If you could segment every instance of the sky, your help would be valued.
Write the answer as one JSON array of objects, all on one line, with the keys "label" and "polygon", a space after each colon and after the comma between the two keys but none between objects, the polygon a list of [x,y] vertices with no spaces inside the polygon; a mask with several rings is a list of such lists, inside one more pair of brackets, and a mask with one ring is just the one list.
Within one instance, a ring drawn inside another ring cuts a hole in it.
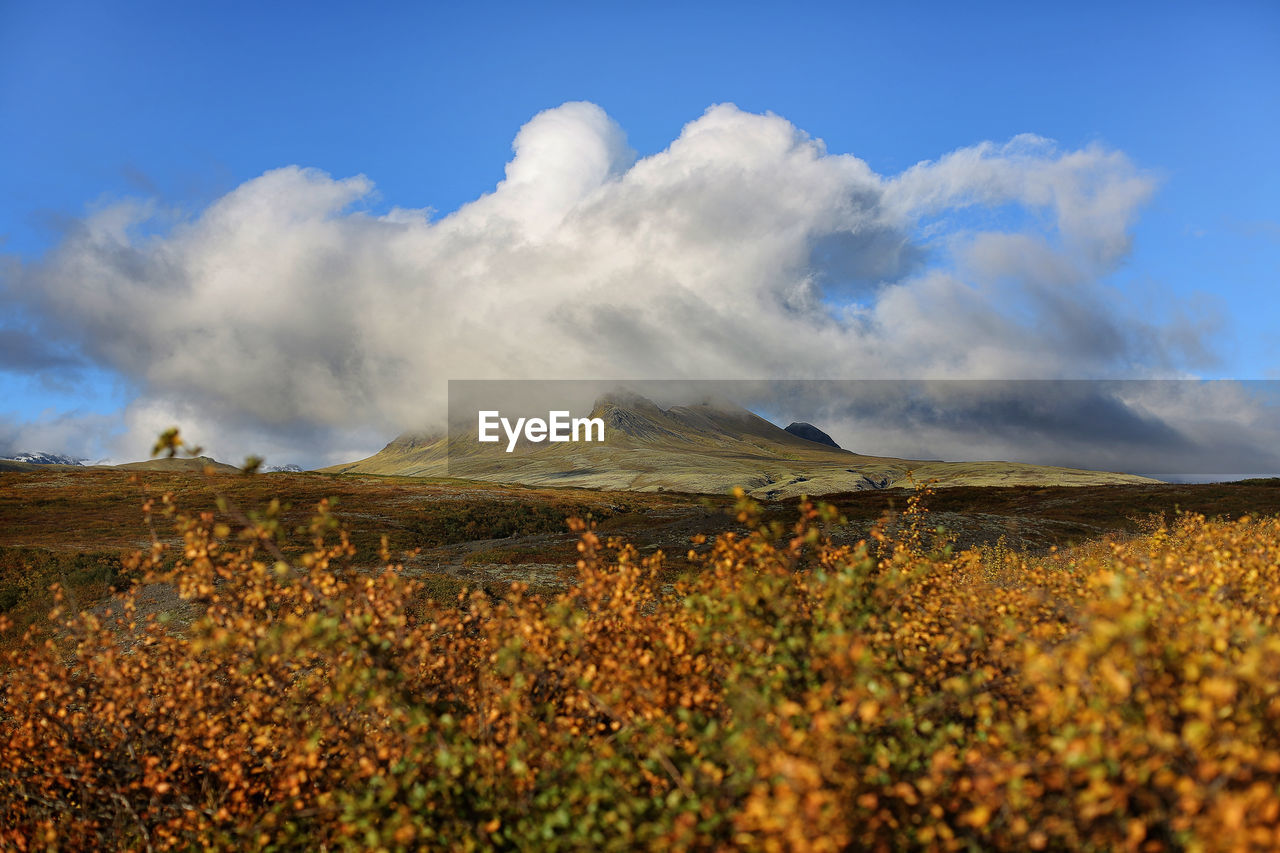
[{"label": "sky", "polygon": [[449,378],[1224,378],[1280,379],[1280,302],[1274,295],[1280,260],[1280,5],[1273,2],[1176,3],[602,4],[61,3],[0,1],[0,454],[36,450],[118,461],[144,458],[156,434],[172,424],[220,458],[318,465],[359,459],[400,432],[438,424]]}]

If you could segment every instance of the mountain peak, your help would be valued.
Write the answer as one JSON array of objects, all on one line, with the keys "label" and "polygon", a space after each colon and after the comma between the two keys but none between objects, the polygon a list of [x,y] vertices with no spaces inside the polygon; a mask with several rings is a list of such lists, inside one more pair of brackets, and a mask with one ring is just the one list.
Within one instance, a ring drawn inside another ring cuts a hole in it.
[{"label": "mountain peak", "polygon": [[632,438],[644,440],[667,440],[679,438],[668,423],[667,412],[649,399],[628,391],[606,393],[597,399],[590,416],[602,418],[606,426],[606,435],[615,431]]},{"label": "mountain peak", "polygon": [[785,428],[786,432],[806,440],[840,449],[839,445],[827,434],[815,426],[806,422],[794,422]]},{"label": "mountain peak", "polygon": [[592,408],[592,416],[597,416],[601,413],[613,409],[635,410],[650,413],[662,413],[662,408],[646,397],[626,389],[620,389],[602,394],[596,399]]}]

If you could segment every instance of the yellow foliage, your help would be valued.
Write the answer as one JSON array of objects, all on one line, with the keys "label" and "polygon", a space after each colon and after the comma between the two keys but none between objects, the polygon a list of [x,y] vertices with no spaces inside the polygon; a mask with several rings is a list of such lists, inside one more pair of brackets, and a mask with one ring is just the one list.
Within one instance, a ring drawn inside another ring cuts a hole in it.
[{"label": "yellow foliage", "polygon": [[[389,564],[375,572],[354,570],[354,549],[321,503],[306,556],[290,560],[274,545],[276,506],[235,527],[213,513],[184,514],[167,495],[148,506],[173,520],[183,544],[135,553],[126,567],[145,583],[171,583],[201,614],[184,626],[138,617],[133,593],[114,599],[109,613],[60,616],[60,629],[7,654],[0,698],[0,844],[18,849],[187,848],[491,849],[540,847],[810,850],[867,849],[1229,849],[1280,848],[1280,521],[1262,518],[1216,523],[1190,515],[1127,542],[1031,557],[1002,547],[956,554],[930,540],[921,501],[912,501],[896,535],[877,530],[870,543],[836,547],[821,532],[837,520],[829,509],[803,501],[796,526],[718,537],[691,581],[665,583],[661,554],[645,558],[624,542],[604,541],[581,519],[577,584],[553,599],[535,597],[517,583],[500,599],[478,592],[439,602]],[[744,523],[758,523],[758,509],[742,494],[735,509]]]}]

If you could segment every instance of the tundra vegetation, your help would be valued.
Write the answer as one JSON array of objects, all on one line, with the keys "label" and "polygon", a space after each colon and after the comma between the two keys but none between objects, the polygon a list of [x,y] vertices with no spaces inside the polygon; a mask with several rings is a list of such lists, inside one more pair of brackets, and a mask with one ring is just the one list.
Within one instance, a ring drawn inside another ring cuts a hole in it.
[{"label": "tundra vegetation", "polygon": [[[216,509],[184,506],[171,490],[143,506],[153,542],[107,568],[117,592],[93,607],[73,607],[56,588],[53,622],[32,624],[5,652],[0,690],[0,844],[19,849],[706,849],[1231,849],[1280,847],[1280,521],[1273,517],[1151,519],[1136,534],[1031,554],[1002,544],[957,549],[939,532],[926,488],[911,496],[901,516],[848,543],[838,508],[803,500],[787,524],[740,493],[732,507],[737,527],[694,542],[675,575],[662,551],[646,554],[579,517],[573,583],[535,596],[525,585],[441,595],[403,571],[383,540],[372,572],[325,500],[319,501],[297,548],[278,502],[244,514],[223,493]],[[141,612],[143,590],[169,584],[191,608],[187,617]]]}]

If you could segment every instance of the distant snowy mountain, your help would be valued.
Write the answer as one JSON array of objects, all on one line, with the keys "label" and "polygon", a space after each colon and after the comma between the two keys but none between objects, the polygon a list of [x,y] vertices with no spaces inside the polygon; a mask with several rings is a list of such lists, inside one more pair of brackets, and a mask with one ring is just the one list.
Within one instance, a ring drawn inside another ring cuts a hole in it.
[{"label": "distant snowy mountain", "polygon": [[82,466],[89,460],[64,455],[42,452],[26,452],[0,458],[5,460],[41,465],[63,465]]},{"label": "distant snowy mountain", "polygon": [[269,466],[265,469],[268,472],[302,473],[305,470],[297,464],[286,464],[284,465],[277,465]]}]

